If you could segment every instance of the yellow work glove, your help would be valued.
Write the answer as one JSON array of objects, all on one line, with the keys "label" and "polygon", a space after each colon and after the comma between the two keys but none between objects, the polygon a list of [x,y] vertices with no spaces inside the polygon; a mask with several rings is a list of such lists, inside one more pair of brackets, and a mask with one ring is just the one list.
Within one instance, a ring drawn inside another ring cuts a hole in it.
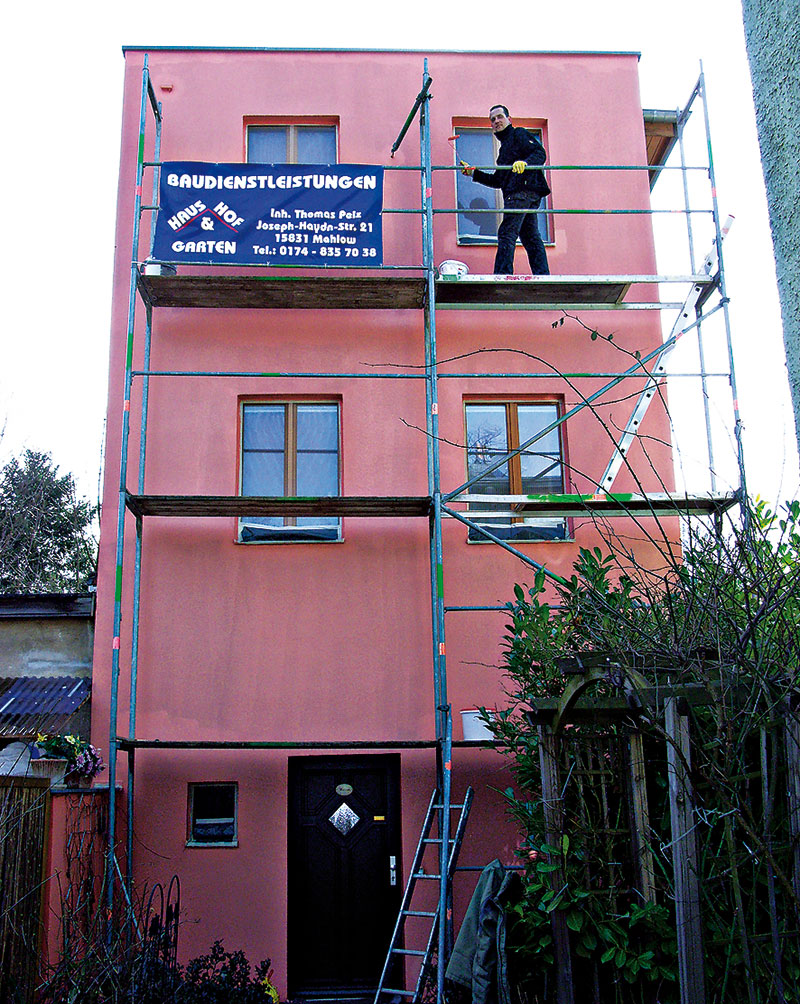
[{"label": "yellow work glove", "polygon": [[462,174],[468,176],[473,176],[474,168],[462,160],[460,160],[459,163],[461,167]]},{"label": "yellow work glove", "polygon": [[518,160],[513,163],[512,168],[512,173],[518,174],[522,174],[525,170],[527,165],[525,161],[521,160]]}]

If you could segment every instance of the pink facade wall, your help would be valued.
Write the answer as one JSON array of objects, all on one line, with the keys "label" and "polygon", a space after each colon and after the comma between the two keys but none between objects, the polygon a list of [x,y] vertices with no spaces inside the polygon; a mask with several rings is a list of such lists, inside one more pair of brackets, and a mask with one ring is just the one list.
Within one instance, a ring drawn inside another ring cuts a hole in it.
[{"label": "pink facade wall", "polygon": [[[141,739],[428,740],[434,735],[427,520],[346,519],[343,543],[240,546],[234,518],[145,520],[136,733]],[[286,986],[286,754],[275,752],[144,752],[138,753],[135,870],[139,882],[181,874],[187,926],[181,935],[181,955],[197,955],[218,936],[256,960],[271,955],[281,991]],[[162,159],[242,161],[247,117],[336,117],[341,163],[419,164],[416,123],[392,162],[388,152],[421,86],[423,54],[375,52],[150,51],[150,69],[164,116]],[[317,379],[152,379],[145,492],[170,494],[236,494],[238,482],[238,410],[241,399],[306,395],[341,400],[343,495],[427,495],[423,381]],[[645,164],[644,136],[635,54],[431,54],[433,164],[452,164],[454,121],[482,123],[491,104],[502,100],[517,120],[543,120],[551,164]],[[154,312],[152,369],[351,371],[419,366],[424,362],[422,313],[410,311],[161,310]],[[127,51],[111,351],[108,436],[94,669],[94,742],[107,749],[120,439],[142,52]],[[560,312],[453,311],[436,318],[440,360],[489,347],[513,350],[472,356],[441,367],[443,373],[624,369],[629,358],[571,321],[554,330]],[[554,245],[547,250],[553,274],[655,273],[649,216],[556,216]],[[498,662],[504,617],[489,612],[450,614],[447,624],[449,698],[455,710],[503,700]],[[467,543],[465,529],[452,521],[444,525],[445,600],[448,605],[502,604],[533,574],[510,554],[489,545]],[[442,486],[447,491],[465,481],[463,442],[463,402],[470,395],[577,403],[579,393],[555,376],[550,380],[445,379],[439,383]],[[503,825],[499,790],[509,782],[495,753],[457,750],[454,760],[456,791],[471,783],[479,793],[463,860],[471,864],[514,859],[515,831]],[[213,780],[239,782],[240,840],[237,848],[186,848],[186,783]],[[554,172],[554,208],[649,208],[647,172]],[[587,491],[610,457],[611,441],[588,410],[567,424],[572,491]],[[433,753],[403,753],[403,834],[407,866],[434,779]],[[657,313],[591,314],[588,320],[623,349],[647,352],[661,340]],[[387,264],[420,264],[419,217],[384,217],[384,259]],[[474,274],[491,272],[494,248],[457,246],[454,216],[439,215],[435,224],[436,260],[463,259]],[[127,684],[133,563],[133,519],[127,519],[118,734],[128,734]],[[568,574],[578,547],[601,543],[589,521],[575,521],[573,541],[520,545],[537,561]],[[420,203],[418,174],[387,173],[385,207],[414,208]],[[652,448],[662,481],[641,463],[642,488],[657,492],[672,486],[670,451]],[[136,488],[140,386],[134,386],[128,487]],[[455,206],[454,175],[440,170],[433,175],[436,208]],[[666,443],[669,429],[657,407],[648,418],[651,435]],[[623,424],[631,405],[601,406],[600,415]],[[142,365],[143,310],[138,307],[134,366]],[[470,878],[458,878],[457,905],[469,894]],[[623,471],[615,488],[638,490]],[[599,379],[579,383],[584,394],[603,384]],[[152,160],[152,128],[144,156]],[[653,559],[643,542],[637,557]]]}]

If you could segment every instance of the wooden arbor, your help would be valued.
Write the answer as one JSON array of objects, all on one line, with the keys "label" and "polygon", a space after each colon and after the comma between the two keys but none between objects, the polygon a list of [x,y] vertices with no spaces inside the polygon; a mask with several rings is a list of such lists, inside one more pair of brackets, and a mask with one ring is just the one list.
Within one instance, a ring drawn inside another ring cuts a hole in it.
[{"label": "wooden arbor", "polygon": [[[697,713],[716,712],[723,699],[734,716],[743,713],[748,699],[742,685],[701,652],[696,655],[702,671],[687,682],[687,673],[655,657],[625,658],[613,653],[584,653],[558,661],[566,681],[561,697],[536,699],[525,716],[537,735],[546,844],[557,847],[577,828],[589,827],[596,847],[606,848],[606,867],[600,882],[631,888],[642,903],[655,903],[659,895],[653,848],[671,860],[681,1004],[705,1004],[707,997],[701,886],[703,871],[701,837],[706,821],[702,775],[695,772],[699,736],[691,721]],[[795,924],[778,929],[775,901],[776,871],[772,857],[776,791],[785,796],[789,839],[785,859],[797,909],[800,889],[800,698],[791,686],[786,697],[772,707],[768,718],[755,725],[748,741],[755,753],[755,769],[748,774],[760,798],[764,828],[759,848],[768,860],[766,875],[773,940],[776,952]],[[573,954],[565,911],[552,912],[558,1004],[592,1000],[584,980],[574,975]],[[658,834],[651,824],[647,789],[658,771],[646,753],[645,734],[664,740],[669,831]],[[733,883],[734,917],[730,923],[748,976],[752,966],[750,952],[753,940],[770,941],[770,932],[754,937],[746,929],[742,890],[737,878]],[[717,853],[734,858],[735,812],[721,813],[724,838]],[[549,875],[554,891],[565,889],[568,879],[561,865]],[[752,981],[740,991],[755,1000]],[[595,978],[594,1001],[601,1000],[599,985]]]}]

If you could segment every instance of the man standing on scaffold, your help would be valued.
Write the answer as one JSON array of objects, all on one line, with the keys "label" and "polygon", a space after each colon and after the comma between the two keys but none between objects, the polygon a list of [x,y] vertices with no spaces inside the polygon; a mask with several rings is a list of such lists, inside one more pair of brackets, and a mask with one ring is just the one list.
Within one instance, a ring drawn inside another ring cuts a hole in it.
[{"label": "man standing on scaffold", "polygon": [[[493,132],[500,142],[497,166],[510,166],[511,170],[497,170],[490,174],[461,161],[462,173],[471,177],[478,183],[502,190],[505,210],[538,209],[542,198],[551,192],[541,169],[535,169],[546,161],[546,154],[543,146],[527,129],[512,126],[507,106],[495,105],[490,109],[489,118]],[[549,275],[549,269],[545,249],[539,231],[536,214],[521,212],[510,213],[506,212],[498,229],[494,273],[498,275],[513,275],[514,254],[517,237],[521,241],[527,253],[532,275]]]}]

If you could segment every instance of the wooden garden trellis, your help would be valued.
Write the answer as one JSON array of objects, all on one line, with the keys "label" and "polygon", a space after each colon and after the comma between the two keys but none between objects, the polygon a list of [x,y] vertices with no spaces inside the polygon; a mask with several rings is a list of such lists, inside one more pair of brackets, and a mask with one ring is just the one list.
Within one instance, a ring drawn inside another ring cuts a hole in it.
[{"label": "wooden garden trellis", "polygon": [[[525,716],[538,734],[542,794],[547,844],[559,847],[566,820],[565,795],[567,784],[562,775],[558,741],[565,742],[570,726],[626,725],[628,732],[627,787],[630,815],[630,846],[637,890],[644,901],[655,901],[655,886],[642,733],[638,723],[643,715],[657,725],[666,743],[671,856],[673,865],[675,919],[678,950],[678,977],[681,1004],[705,1004],[707,998],[701,903],[698,831],[699,816],[692,776],[692,750],[691,705],[713,703],[715,685],[668,682],[686,674],[658,659],[624,659],[613,654],[591,653],[558,660],[567,681],[562,697],[537,699]],[[784,752],[787,812],[792,860],[792,882],[796,900],[800,900],[800,693],[791,689],[773,717],[773,739]],[[578,1001],[565,913],[555,910],[552,915],[556,968],[556,999],[559,1004],[574,1004]],[[766,758],[766,728],[760,727],[761,783],[768,818],[769,769]],[[549,875],[555,891],[563,887],[567,878],[560,868]],[[666,683],[653,684],[644,674],[653,669]],[[604,696],[590,696],[591,687],[604,684]],[[765,823],[765,837],[769,843],[769,817]],[[726,835],[732,841],[730,824],[725,822]],[[768,868],[770,887],[774,888],[774,876]],[[747,988],[750,999],[754,1000],[752,987]],[[773,941],[780,940],[773,929]]]}]

